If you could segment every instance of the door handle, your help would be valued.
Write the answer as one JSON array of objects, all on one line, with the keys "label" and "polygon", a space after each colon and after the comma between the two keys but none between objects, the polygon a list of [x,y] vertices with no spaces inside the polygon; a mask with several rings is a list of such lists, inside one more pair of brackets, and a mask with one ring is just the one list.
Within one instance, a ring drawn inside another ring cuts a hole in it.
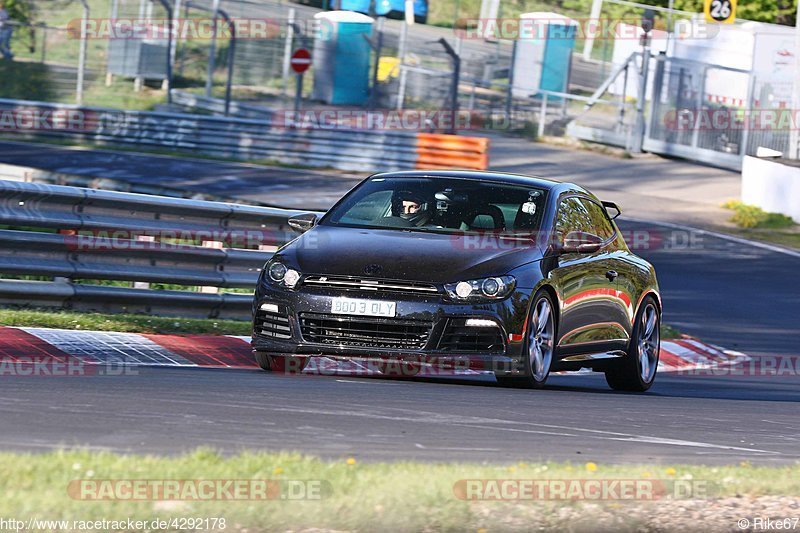
[{"label": "door handle", "polygon": [[606,277],[608,280],[613,282],[617,278],[618,274],[616,271],[612,270],[611,270],[606,273]]}]

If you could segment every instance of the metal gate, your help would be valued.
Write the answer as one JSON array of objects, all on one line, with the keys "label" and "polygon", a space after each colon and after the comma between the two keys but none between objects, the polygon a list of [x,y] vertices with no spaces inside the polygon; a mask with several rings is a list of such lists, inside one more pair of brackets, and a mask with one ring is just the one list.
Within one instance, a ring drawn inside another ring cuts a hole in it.
[{"label": "metal gate", "polygon": [[[660,55],[652,57],[647,82],[648,101],[644,107],[645,123],[641,148],[648,152],[680,157],[721,167],[740,170],[744,155],[755,155],[759,147],[770,148],[784,153],[788,150],[790,130],[780,119],[784,117],[791,89],[787,82],[751,72],[693,60],[672,58]],[[629,149],[633,144],[629,135],[636,135],[635,129],[628,128],[628,137],[614,136],[615,131],[610,124],[590,119],[590,114],[576,117],[568,132],[582,139],[613,144]],[[638,60],[632,78],[640,83],[641,55],[636,53]],[[613,88],[614,79],[609,78],[602,88]],[[628,89],[627,94],[637,94]]]},{"label": "metal gate", "polygon": [[727,168],[740,169],[742,158],[746,152],[748,132],[746,114],[751,98],[751,76],[749,71],[735,69],[689,60],[656,56],[652,83],[652,92],[650,110],[643,145],[645,151],[687,158]]}]

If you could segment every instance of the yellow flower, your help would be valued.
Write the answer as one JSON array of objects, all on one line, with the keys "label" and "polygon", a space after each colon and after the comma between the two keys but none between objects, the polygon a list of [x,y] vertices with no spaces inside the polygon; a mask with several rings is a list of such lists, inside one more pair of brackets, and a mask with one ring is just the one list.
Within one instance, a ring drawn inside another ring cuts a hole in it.
[{"label": "yellow flower", "polygon": [[276,467],[273,472],[274,475],[278,475],[283,473],[284,472],[283,468],[279,467]]},{"label": "yellow flower", "polygon": [[508,469],[509,472],[512,473],[516,472],[516,467],[514,466],[509,466]]},{"label": "yellow flower", "polygon": [[528,466],[528,464],[524,462],[521,462],[517,465],[521,468],[527,468]]},{"label": "yellow flower", "polygon": [[652,474],[649,472],[643,472],[642,475],[643,478],[648,478],[652,477]]},{"label": "yellow flower", "polygon": [[597,471],[597,465],[593,462],[587,462],[585,466],[587,471],[593,472]]},{"label": "yellow flower", "polygon": [[750,466],[750,465],[749,461],[743,461],[740,463],[740,467],[745,468],[749,468]]},{"label": "yellow flower", "polygon": [[670,467],[666,469],[666,475],[671,476],[675,476],[676,474],[677,473],[675,468],[671,467]]},{"label": "yellow flower", "polygon": [[485,528],[479,528],[477,531],[477,533],[486,533],[489,531]]},{"label": "yellow flower", "polygon": [[346,464],[350,465],[354,465],[356,464],[356,460],[355,459],[351,457],[346,460]]}]

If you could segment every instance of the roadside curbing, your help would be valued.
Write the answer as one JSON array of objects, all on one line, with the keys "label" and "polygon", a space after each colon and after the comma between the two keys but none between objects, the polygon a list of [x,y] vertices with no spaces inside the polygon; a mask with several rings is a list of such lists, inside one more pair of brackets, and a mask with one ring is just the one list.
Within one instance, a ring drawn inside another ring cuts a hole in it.
[{"label": "roadside curbing", "polygon": [[[85,365],[99,365],[111,363],[123,366],[191,367],[253,369],[257,367],[251,353],[249,338],[236,336],[192,335],[185,336],[34,328],[21,328],[0,326],[0,364],[31,361],[50,360],[57,362],[73,361]],[[685,372],[734,366],[752,360],[749,356],[688,337],[662,342],[659,367],[660,372]],[[306,373],[380,375],[374,366],[357,361],[337,362],[327,357],[313,357],[306,370]],[[416,376],[431,377],[444,374],[433,369],[422,369]],[[466,370],[454,372],[460,376],[477,376],[483,372]]]}]

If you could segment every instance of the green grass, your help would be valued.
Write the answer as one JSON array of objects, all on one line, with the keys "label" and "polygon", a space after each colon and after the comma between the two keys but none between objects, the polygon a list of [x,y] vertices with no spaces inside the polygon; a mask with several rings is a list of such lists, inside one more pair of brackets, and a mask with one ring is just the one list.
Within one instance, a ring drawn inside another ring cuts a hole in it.
[{"label": "green grass", "polygon": [[[800,466],[755,467],[745,463],[735,466],[639,465],[615,466],[590,463],[430,464],[413,462],[363,463],[356,456],[327,461],[291,453],[247,453],[226,457],[205,449],[175,457],[120,455],[106,452],[60,451],[42,454],[0,453],[0,494],[0,517],[78,520],[145,520],[180,517],[225,518],[227,531],[259,531],[320,529],[331,530],[370,531],[381,530],[426,531],[527,530],[533,521],[553,527],[572,527],[561,511],[565,508],[579,509],[585,504],[584,519],[592,517],[599,505],[606,511],[618,513],[624,520],[628,507],[619,503],[535,502],[468,502],[455,497],[454,484],[464,479],[611,479],[704,480],[711,483],[714,496],[800,495]],[[132,479],[168,480],[308,480],[323,488],[321,498],[309,500],[235,501],[85,501],[70,498],[66,489],[72,480],[128,480]]]},{"label": "green grass", "polygon": [[683,334],[675,328],[671,326],[666,324],[662,324],[660,328],[661,338],[664,340],[668,340],[681,338]]},{"label": "green grass", "polygon": [[7,326],[55,328],[59,329],[146,333],[181,334],[249,335],[251,326],[249,321],[160,317],[147,315],[82,313],[66,311],[53,311],[22,309],[0,309],[0,325]]}]

